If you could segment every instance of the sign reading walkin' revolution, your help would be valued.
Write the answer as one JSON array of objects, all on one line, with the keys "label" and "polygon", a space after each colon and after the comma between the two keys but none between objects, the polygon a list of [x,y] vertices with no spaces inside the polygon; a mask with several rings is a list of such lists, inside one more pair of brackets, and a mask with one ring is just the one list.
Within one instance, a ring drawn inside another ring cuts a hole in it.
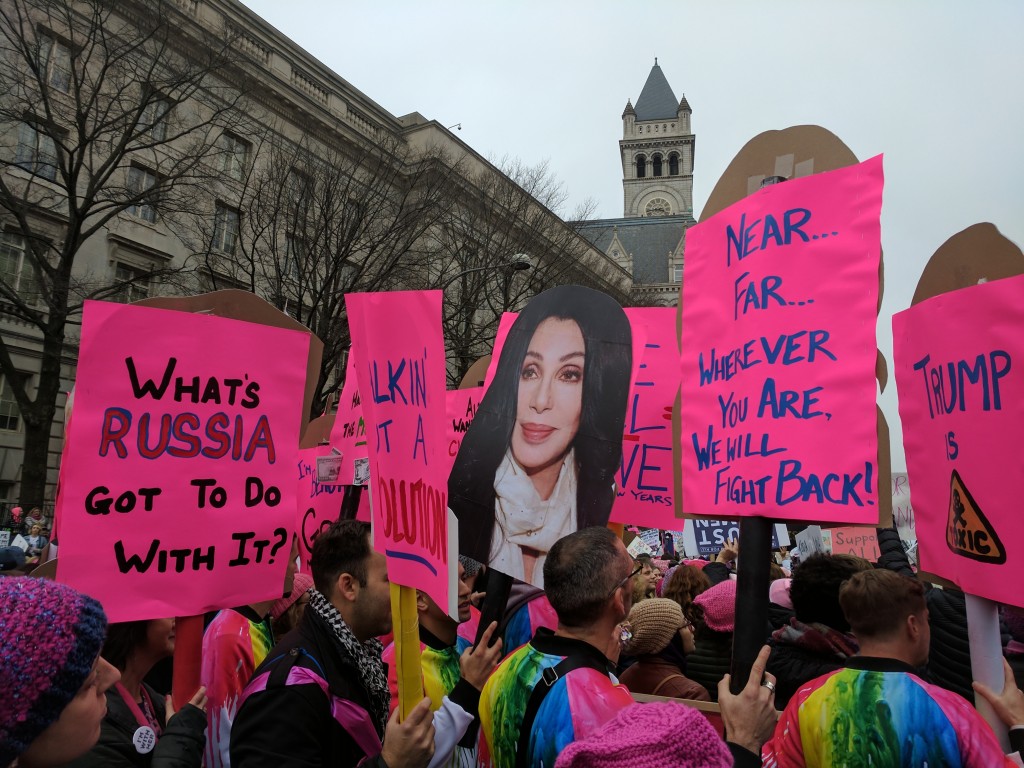
[{"label": "sign reading walkin' revolution", "polygon": [[356,360],[356,375],[365,420],[370,460],[370,485],[375,550],[387,556],[389,579],[396,584],[423,590],[450,615],[457,616],[457,522],[448,509],[448,477],[445,374],[445,352],[441,328],[441,291],[411,291],[399,292],[346,294],[346,304]]},{"label": "sign reading walkin' revolution", "polygon": [[1003,279],[935,296],[893,317],[895,371],[921,565],[924,569],[955,582],[962,590],[1007,604],[1024,605],[1019,586],[1024,572],[1024,540],[1020,535],[1020,501],[1024,494],[1024,470],[1015,441],[1024,426],[1024,276]]},{"label": "sign reading walkin' revolution", "polygon": [[766,187],[687,231],[687,274],[682,288],[681,394],[683,510],[690,515],[725,516],[757,515],[789,519],[865,523],[878,522],[875,344],[883,173],[881,155],[860,164]]},{"label": "sign reading walkin' revolution", "polygon": [[101,302],[85,302],[75,393],[74,430],[70,431],[62,476],[59,580],[101,600],[111,622],[201,614],[205,611],[280,597],[291,543],[295,502],[295,457],[298,450],[309,336],[300,332],[201,314]]}]

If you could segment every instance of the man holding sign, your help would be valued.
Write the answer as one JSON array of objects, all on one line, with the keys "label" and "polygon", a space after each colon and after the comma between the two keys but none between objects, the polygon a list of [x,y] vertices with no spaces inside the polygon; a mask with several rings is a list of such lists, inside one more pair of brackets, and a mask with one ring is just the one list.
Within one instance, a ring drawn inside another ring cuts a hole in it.
[{"label": "man holding sign", "polygon": [[257,768],[286,765],[319,766],[377,766],[381,768],[420,768],[427,765],[435,749],[429,699],[425,699],[399,724],[397,712],[388,718],[390,695],[378,637],[391,631],[390,587],[385,556],[372,550],[368,524],[343,520],[318,536],[313,548],[311,567],[315,585],[301,623],[272,650],[247,687],[231,735],[231,764],[237,768]]}]

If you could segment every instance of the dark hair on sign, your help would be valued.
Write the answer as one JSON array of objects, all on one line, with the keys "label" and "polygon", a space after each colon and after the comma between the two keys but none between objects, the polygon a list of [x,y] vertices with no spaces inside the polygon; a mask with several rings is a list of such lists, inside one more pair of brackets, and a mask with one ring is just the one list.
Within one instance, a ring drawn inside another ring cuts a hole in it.
[{"label": "dark hair on sign", "polygon": [[819,623],[846,633],[850,627],[839,604],[838,597],[841,585],[856,573],[872,569],[872,565],[865,559],[851,555],[814,554],[798,565],[794,571],[790,589],[790,593],[796,618],[804,624]]},{"label": "dark hair on sign", "polygon": [[143,646],[147,641],[148,620],[134,621],[109,624],[106,638],[100,655],[108,662],[120,671],[124,671],[128,660],[136,648]]},{"label": "dark hair on sign", "polygon": [[885,639],[897,633],[909,615],[918,615],[926,610],[924,586],[919,580],[884,569],[856,573],[840,587],[839,602],[854,634],[860,639]]},{"label": "dark hair on sign", "polygon": [[364,522],[349,520],[334,522],[328,529],[317,536],[312,549],[310,566],[316,589],[329,599],[339,576],[347,572],[362,586],[366,586],[368,561],[372,551],[370,536],[370,525]]},{"label": "dark hair on sign", "polygon": [[628,576],[632,569],[632,560],[625,555],[617,545],[618,539],[612,531],[605,527],[591,527],[573,533],[558,540],[549,551],[543,569],[546,595],[561,624],[570,627],[583,627],[596,619],[618,583]]},{"label": "dark hair on sign", "polygon": [[614,474],[621,462],[621,449],[632,362],[631,329],[623,309],[608,295],[578,286],[558,286],[545,292],[527,304],[512,326],[500,354],[495,374],[459,451],[449,481],[449,505],[459,519],[461,553],[488,563],[494,526],[495,474],[509,447],[518,408],[518,389],[522,366],[531,341],[540,323],[550,318],[573,321],[579,326],[585,345],[582,403],[579,428],[572,444],[578,472],[576,508],[576,530],[607,524],[614,498]]}]

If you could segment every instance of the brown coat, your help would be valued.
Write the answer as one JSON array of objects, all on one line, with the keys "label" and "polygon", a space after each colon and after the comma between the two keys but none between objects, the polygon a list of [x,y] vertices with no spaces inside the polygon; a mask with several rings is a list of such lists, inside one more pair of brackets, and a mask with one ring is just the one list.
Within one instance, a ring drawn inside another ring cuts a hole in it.
[{"label": "brown coat", "polygon": [[709,695],[703,686],[684,676],[678,667],[655,656],[642,656],[631,666],[624,671],[619,681],[626,686],[631,693],[654,695],[704,701],[710,701]]}]

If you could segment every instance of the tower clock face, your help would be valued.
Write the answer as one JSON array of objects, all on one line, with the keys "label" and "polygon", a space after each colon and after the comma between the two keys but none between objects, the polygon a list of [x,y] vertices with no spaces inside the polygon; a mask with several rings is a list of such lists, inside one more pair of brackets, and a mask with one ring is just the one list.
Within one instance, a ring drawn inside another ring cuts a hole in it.
[{"label": "tower clock face", "polygon": [[645,207],[645,216],[665,216],[670,215],[671,209],[667,200],[661,197],[650,200]]}]

